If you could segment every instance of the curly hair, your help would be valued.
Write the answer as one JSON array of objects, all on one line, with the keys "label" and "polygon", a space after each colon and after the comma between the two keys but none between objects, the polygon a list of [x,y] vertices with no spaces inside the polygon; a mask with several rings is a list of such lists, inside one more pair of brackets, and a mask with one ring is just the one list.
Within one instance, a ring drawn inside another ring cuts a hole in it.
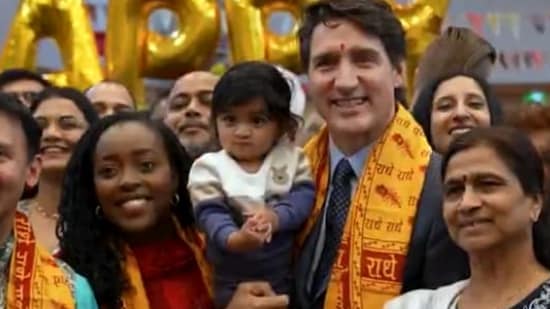
[{"label": "curly hair", "polygon": [[91,285],[97,300],[102,308],[113,309],[118,309],[122,307],[121,297],[124,291],[130,288],[123,266],[124,260],[124,242],[121,234],[115,225],[95,213],[98,203],[94,180],[94,155],[98,142],[103,134],[111,127],[124,123],[134,122],[142,124],[157,134],[162,139],[170,165],[172,173],[176,175],[178,180],[177,193],[180,198],[178,204],[173,206],[173,211],[183,228],[195,224],[189,195],[186,187],[188,174],[192,160],[187,154],[172,131],[159,121],[151,120],[145,112],[130,112],[116,114],[103,118],[88,130],[78,143],[68,164],[64,180],[59,209],[60,218],[57,227],[57,234],[60,240],[61,258],[67,262],[77,272],[87,278]]}]

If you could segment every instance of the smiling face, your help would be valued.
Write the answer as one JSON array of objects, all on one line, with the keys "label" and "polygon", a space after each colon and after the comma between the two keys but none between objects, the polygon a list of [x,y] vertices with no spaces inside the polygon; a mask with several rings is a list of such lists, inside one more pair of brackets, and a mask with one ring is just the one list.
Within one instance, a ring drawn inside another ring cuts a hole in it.
[{"label": "smiling face", "polygon": [[97,197],[106,218],[125,233],[130,235],[148,233],[170,218],[170,207],[177,185],[177,178],[173,175],[162,138],[149,128],[137,122],[129,122],[113,126],[105,131],[99,140],[94,157],[94,178]]},{"label": "smiling face", "polygon": [[431,123],[431,139],[436,150],[440,153],[445,153],[451,142],[456,136],[464,133],[475,127],[487,127],[491,125],[491,118],[487,100],[482,90],[475,80],[471,78],[463,76],[456,76],[441,83],[435,92],[432,104]]},{"label": "smiling face", "polygon": [[529,196],[525,194],[517,177],[506,165],[495,151],[484,145],[479,145],[462,151],[456,154],[450,159],[444,179],[444,216],[451,238],[462,248],[469,253],[481,251],[515,242],[523,242],[530,239],[533,222],[533,218],[538,218],[542,206],[540,198]]},{"label": "smiling face", "polygon": [[394,94],[394,88],[402,83],[401,78],[391,62],[380,39],[365,33],[349,21],[338,19],[332,19],[326,24],[320,23],[313,32],[311,40],[311,50],[308,74],[310,80],[308,86],[311,96],[321,116],[325,119],[330,133],[337,144],[339,140],[356,140],[360,137],[368,136],[371,140],[380,136],[393,117],[396,108]]},{"label": "smiling face", "polygon": [[38,106],[33,115],[35,119],[43,131],[40,148],[40,153],[42,160],[44,174],[52,173],[63,173],[69,160],[75,146],[89,125],[84,115],[72,101],[64,98],[51,98],[45,100]]}]

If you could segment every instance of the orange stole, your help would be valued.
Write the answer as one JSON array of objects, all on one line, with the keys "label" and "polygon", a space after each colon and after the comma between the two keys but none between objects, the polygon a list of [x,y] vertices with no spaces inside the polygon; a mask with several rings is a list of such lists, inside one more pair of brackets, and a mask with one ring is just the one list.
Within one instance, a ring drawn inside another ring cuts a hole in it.
[{"label": "orange stole", "polygon": [[[129,248],[126,248],[126,253],[125,270],[132,288],[131,290],[125,292],[123,296],[123,309],[150,309],[146,291],[143,282],[137,261]],[[182,229],[179,223],[174,217],[174,222],[177,228],[179,236],[188,244],[193,252],[203,277],[203,280],[211,299],[213,295],[212,280],[212,272],[210,267],[206,260],[204,252],[205,248],[205,244],[204,240],[198,232],[193,227]]]},{"label": "orange stole", "polygon": [[[349,308],[368,309],[382,308],[384,303],[400,293],[407,252],[417,209],[417,205],[422,189],[426,171],[432,151],[420,127],[400,104],[397,113],[382,137],[373,148],[359,180],[351,203],[338,254],[332,270],[325,301],[325,309],[345,309]],[[305,152],[311,162],[313,174],[316,183],[317,193],[314,209],[299,238],[301,244],[310,232],[322,210],[327,196],[329,175],[328,130],[325,128],[305,146]]]},{"label": "orange stole", "polygon": [[14,235],[15,239],[14,247],[10,263],[10,269],[8,277],[7,300],[7,309],[48,309],[52,308],[63,309],[72,309],[76,306],[71,287],[71,283],[65,272],[60,268],[51,254],[37,244],[29,221],[26,215],[16,210],[14,225]]}]

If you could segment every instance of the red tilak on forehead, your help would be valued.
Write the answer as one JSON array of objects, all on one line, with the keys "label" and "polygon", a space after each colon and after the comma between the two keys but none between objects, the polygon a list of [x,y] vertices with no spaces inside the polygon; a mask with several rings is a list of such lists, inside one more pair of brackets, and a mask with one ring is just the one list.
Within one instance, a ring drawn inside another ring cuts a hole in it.
[{"label": "red tilak on forehead", "polygon": [[340,45],[340,50],[343,51],[345,50],[345,45],[346,44],[342,43]]}]

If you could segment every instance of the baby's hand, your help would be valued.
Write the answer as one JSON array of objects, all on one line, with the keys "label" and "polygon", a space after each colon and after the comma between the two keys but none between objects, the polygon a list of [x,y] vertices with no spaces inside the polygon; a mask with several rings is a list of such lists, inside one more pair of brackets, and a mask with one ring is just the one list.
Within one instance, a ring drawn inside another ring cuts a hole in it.
[{"label": "baby's hand", "polygon": [[230,234],[227,241],[227,246],[230,251],[237,252],[241,253],[251,251],[259,248],[263,245],[265,241],[265,237],[263,233],[256,232],[255,230],[248,221],[242,226],[241,230],[236,231]]},{"label": "baby's hand", "polygon": [[247,222],[254,228],[256,232],[261,233],[265,236],[266,241],[268,244],[271,240],[272,233],[277,230],[278,226],[278,216],[270,206],[264,206],[259,208],[249,215]]},{"label": "baby's hand", "polygon": [[247,230],[251,233],[253,233],[259,235],[263,240],[263,242],[268,243],[271,241],[272,228],[271,223],[257,220],[253,217],[250,217],[245,223],[242,228]]}]

